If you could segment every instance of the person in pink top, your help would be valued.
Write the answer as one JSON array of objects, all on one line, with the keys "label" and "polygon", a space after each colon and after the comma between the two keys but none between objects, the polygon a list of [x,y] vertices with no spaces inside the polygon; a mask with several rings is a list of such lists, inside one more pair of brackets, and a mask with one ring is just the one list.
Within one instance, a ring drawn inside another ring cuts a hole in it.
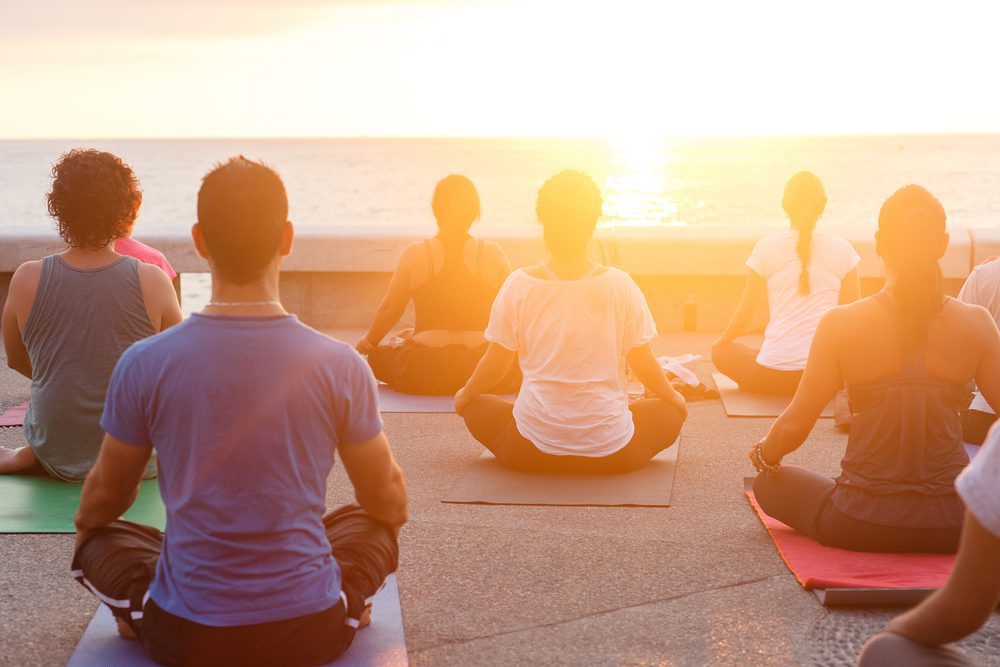
[{"label": "person in pink top", "polygon": [[163,270],[171,281],[175,280],[178,275],[162,252],[132,238],[130,230],[129,236],[116,239],[114,245],[114,250],[119,254],[132,257],[144,263],[157,266]]}]

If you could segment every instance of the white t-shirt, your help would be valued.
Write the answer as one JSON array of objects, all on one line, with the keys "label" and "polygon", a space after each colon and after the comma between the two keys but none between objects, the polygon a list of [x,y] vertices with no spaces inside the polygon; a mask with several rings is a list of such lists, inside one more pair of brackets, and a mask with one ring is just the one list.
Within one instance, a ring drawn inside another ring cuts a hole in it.
[{"label": "white t-shirt", "polygon": [[838,305],[843,278],[858,264],[860,257],[848,241],[819,231],[813,233],[808,271],[810,282],[810,294],[799,293],[799,281],[802,264],[796,250],[798,232],[793,230],[766,237],[758,242],[746,262],[747,266],[766,280],[770,318],[764,334],[764,341],[757,359],[759,365],[778,370],[801,370],[805,368],[812,339],[820,319],[826,310]]},{"label": "white t-shirt", "polygon": [[[1000,325],[1000,259],[976,267],[968,277],[957,298],[966,303],[983,306],[990,312],[996,322]],[[977,391],[969,408],[982,412],[995,413],[981,393]]]},{"label": "white t-shirt", "polygon": [[1000,539],[1000,473],[1000,427],[993,425],[981,449],[970,465],[960,475],[956,481],[956,488],[967,508],[981,525],[991,533]]},{"label": "white t-shirt", "polygon": [[632,349],[654,340],[658,332],[643,294],[628,273],[610,267],[605,271],[577,280],[539,279],[520,269],[509,275],[494,302],[484,338],[517,353],[524,380],[512,411],[520,433],[543,452],[556,455],[605,456],[622,449],[632,438],[634,428],[628,402],[625,354]]}]

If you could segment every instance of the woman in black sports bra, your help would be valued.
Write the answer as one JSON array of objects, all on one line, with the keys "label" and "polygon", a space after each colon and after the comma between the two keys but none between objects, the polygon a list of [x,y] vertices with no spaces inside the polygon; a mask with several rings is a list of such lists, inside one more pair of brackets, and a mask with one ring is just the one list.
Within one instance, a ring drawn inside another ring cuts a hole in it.
[{"label": "woman in black sports bra", "polygon": [[[944,296],[939,262],[948,245],[944,208],[926,189],[912,184],[897,191],[881,206],[875,246],[886,267],[886,287],[873,297],[829,310],[820,321],[801,383],[789,407],[773,424],[766,438],[752,449],[750,459],[759,472],[753,488],[761,508],[769,515],[827,545],[859,551],[951,553],[957,549],[965,509],[953,483],[969,460],[963,447],[960,412],[969,402],[968,382],[974,379],[991,405],[1000,407],[1000,336],[988,310]],[[781,465],[782,458],[801,447],[824,407],[846,381],[854,415],[840,474],[834,479],[799,467]]]},{"label": "woman in black sports bra", "polygon": [[[487,347],[483,337],[494,298],[510,271],[509,263],[500,246],[471,237],[469,230],[480,215],[480,202],[475,186],[464,176],[450,175],[437,184],[431,201],[439,232],[434,237],[412,244],[404,251],[382,302],[367,333],[357,345],[358,352],[366,355],[376,377],[398,391],[415,394],[452,395],[465,384]],[[380,345],[381,341],[397,323],[412,299],[414,305],[415,324],[412,330],[400,332],[394,344]],[[516,391],[518,379],[515,374],[498,389],[505,393]]]}]

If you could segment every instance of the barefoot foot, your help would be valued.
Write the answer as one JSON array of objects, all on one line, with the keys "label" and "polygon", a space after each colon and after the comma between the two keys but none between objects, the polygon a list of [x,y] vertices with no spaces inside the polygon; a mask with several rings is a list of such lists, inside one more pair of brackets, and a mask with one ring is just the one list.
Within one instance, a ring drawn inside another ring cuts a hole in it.
[{"label": "barefoot foot", "polygon": [[359,630],[368,626],[371,624],[371,612],[372,608],[371,605],[367,605],[361,615],[359,620],[359,624],[357,629]]},{"label": "barefoot foot", "polygon": [[0,447],[0,474],[15,473],[28,470],[37,463],[37,459],[30,447],[25,446],[17,449],[11,449]]},{"label": "barefoot foot", "polygon": [[130,625],[123,620],[116,617],[116,621],[119,635],[123,638],[131,640],[137,640],[138,636],[137,635]]}]

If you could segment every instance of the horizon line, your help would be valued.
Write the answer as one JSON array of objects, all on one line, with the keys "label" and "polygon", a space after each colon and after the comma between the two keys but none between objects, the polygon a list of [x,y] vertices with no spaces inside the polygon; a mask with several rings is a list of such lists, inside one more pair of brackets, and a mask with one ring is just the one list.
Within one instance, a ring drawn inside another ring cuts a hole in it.
[{"label": "horizon line", "polygon": [[[111,136],[0,136],[0,141],[9,142],[22,141],[240,141],[351,140],[384,140],[388,141],[411,140],[534,140],[573,141],[635,141],[643,138],[600,135],[527,135],[507,134],[485,135],[433,135],[350,134],[332,135],[255,135],[209,136],[203,135],[151,136],[133,135]],[[662,142],[700,140],[781,139],[885,138],[940,137],[983,137],[1000,135],[1000,130],[979,131],[859,132],[838,133],[742,134],[699,134],[649,137],[650,140]]]}]

